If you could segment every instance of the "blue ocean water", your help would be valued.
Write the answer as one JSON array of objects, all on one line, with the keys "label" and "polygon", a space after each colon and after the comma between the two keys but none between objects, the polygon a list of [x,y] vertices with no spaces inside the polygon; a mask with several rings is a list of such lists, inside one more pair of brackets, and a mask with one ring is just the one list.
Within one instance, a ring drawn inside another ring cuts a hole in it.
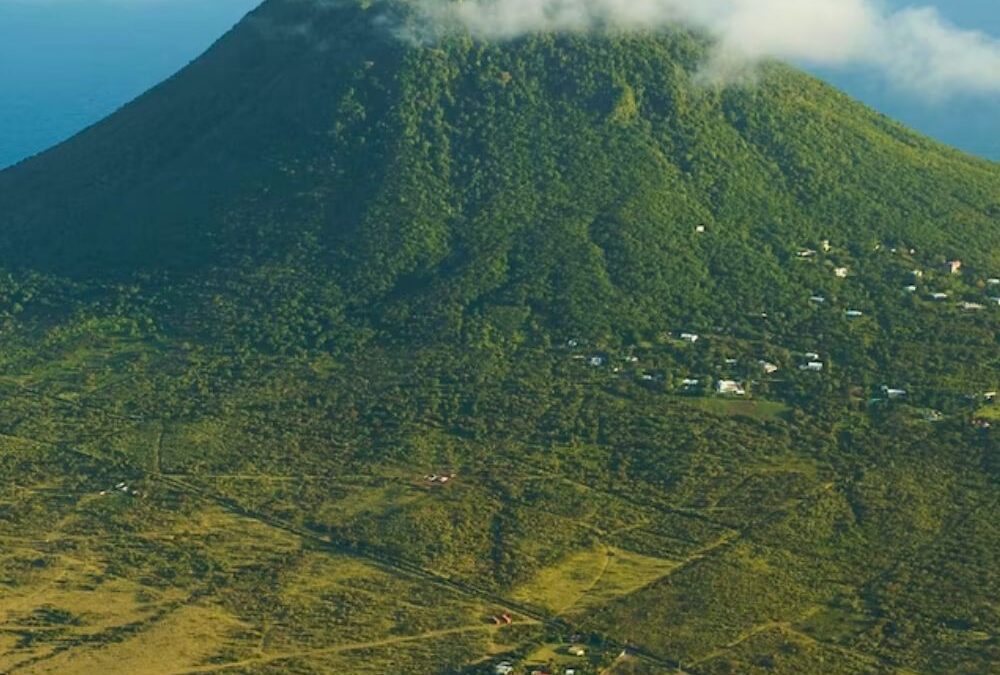
[{"label": "blue ocean water", "polygon": [[191,61],[257,4],[260,0],[48,0],[39,3],[20,0],[0,0],[0,167],[7,166],[58,143],[109,114]]}]

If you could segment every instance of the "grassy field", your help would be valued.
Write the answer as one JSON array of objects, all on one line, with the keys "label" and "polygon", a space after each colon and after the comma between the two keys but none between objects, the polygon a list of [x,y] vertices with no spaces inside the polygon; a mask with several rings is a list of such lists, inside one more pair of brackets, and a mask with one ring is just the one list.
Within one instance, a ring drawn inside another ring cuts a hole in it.
[{"label": "grassy field", "polygon": [[974,415],[976,418],[1000,422],[1000,405],[991,404],[983,407],[977,410]]},{"label": "grassy field", "polygon": [[[61,462],[58,452],[23,443],[4,442],[3,458],[28,460],[38,473],[21,475],[16,485],[7,484],[0,499],[0,669],[4,672],[47,673],[123,672],[153,674],[259,669],[285,672],[292,663],[351,670],[339,672],[381,673],[393,663],[410,663],[410,670],[425,668],[427,659],[459,665],[493,649],[501,629],[486,620],[496,607],[384,570],[356,558],[311,550],[294,534],[149,482],[129,481],[133,493],[124,493],[108,483],[124,476],[96,480],[53,472]],[[38,538],[40,520],[47,522],[44,537]]]},{"label": "grassy field", "polygon": [[739,416],[764,421],[771,421],[784,419],[792,409],[788,406],[779,402],[754,399],[711,397],[693,399],[687,398],[679,399],[711,414],[726,416]]},{"label": "grassy field", "polygon": [[660,559],[610,547],[597,547],[592,549],[578,552],[543,570],[531,581],[513,590],[511,597],[522,602],[539,605],[548,611],[558,614],[583,614],[590,608],[604,604],[613,599],[635,591],[667,574],[679,564],[675,561]]}]

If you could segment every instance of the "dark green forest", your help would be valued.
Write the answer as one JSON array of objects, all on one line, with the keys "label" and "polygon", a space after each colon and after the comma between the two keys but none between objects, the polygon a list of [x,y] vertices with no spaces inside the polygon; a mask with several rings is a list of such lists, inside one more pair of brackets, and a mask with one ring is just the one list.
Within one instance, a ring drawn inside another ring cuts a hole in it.
[{"label": "dark green forest", "polygon": [[1000,664],[1000,450],[994,428],[1000,421],[1000,168],[927,140],[788,66],[767,63],[754,85],[707,87],[696,76],[711,45],[697,33],[537,35],[495,44],[454,33],[418,43],[399,36],[415,18],[405,2],[269,0],[188,68],[78,137],[0,174],[0,668],[3,672],[494,673],[508,665],[513,673],[990,673]]}]

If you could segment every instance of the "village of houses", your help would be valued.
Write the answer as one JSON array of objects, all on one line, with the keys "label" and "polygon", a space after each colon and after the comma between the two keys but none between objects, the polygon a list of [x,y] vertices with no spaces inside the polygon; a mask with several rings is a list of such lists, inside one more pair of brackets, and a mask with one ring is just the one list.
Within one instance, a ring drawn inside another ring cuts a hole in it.
[{"label": "village of houses", "polygon": [[[533,663],[532,659],[528,658],[521,662],[505,658],[492,664],[492,671],[494,675],[571,675],[583,675],[595,672],[591,653],[587,646],[581,643],[579,635],[573,635],[565,643],[554,648],[548,655],[547,664]],[[620,661],[629,658],[629,652],[626,648],[619,653],[616,660]],[[509,625],[512,620],[509,614],[503,614],[500,620]]]},{"label": "village of houses", "polygon": [[[582,337],[569,338],[562,347],[590,373],[632,380],[669,393],[700,398],[712,397],[733,402],[753,399],[755,386],[789,377],[820,378],[826,377],[837,364],[817,346],[779,349],[786,356],[779,360],[772,355],[776,350],[749,355],[744,347],[739,355],[722,356],[727,348],[740,341],[724,333],[680,328],[662,336],[660,344],[682,357],[673,360],[683,363],[685,354],[692,356],[714,341],[722,347],[711,352],[720,355],[714,364],[713,374],[690,372],[666,374],[657,364],[654,344],[615,353],[594,348]],[[962,313],[979,313],[994,308],[1000,311],[1000,277],[978,278],[959,298],[953,289],[965,274],[973,277],[960,260],[949,260],[943,264],[911,269],[899,290],[901,298],[911,297],[927,303],[929,310],[950,305]],[[491,665],[494,675],[580,675],[591,672],[587,649],[571,640],[557,649],[558,660],[542,665],[502,658]],[[840,306],[822,293],[803,298],[803,304],[850,322],[865,319],[865,310],[849,306]],[[910,400],[911,394],[905,383],[885,382],[869,392],[868,406]],[[815,261],[833,248],[829,241],[823,241],[818,249],[803,249],[794,254],[794,262]],[[965,394],[968,401],[977,407],[997,403],[997,391],[984,390]],[[828,269],[836,283],[850,284],[853,276],[850,266],[829,265]],[[454,478],[453,474],[432,474],[424,478],[431,485],[444,485]],[[942,422],[946,416],[931,408],[920,413],[925,422]],[[509,624],[513,620],[509,614],[499,614],[489,619],[498,624]],[[973,417],[973,426],[988,430],[990,421]],[[885,254],[896,255],[899,249],[886,247]],[[916,251],[908,249],[902,253],[912,257]],[[628,658],[627,652],[622,652],[618,659]],[[699,227],[698,234],[705,234],[705,227]]]},{"label": "village of houses", "polygon": [[[714,374],[689,373],[667,379],[663,373],[645,369],[639,356],[631,352],[623,356],[586,352],[587,342],[579,337],[567,341],[565,346],[575,352],[572,358],[585,362],[591,369],[607,369],[613,374],[625,377],[631,376],[649,384],[660,383],[666,391],[684,395],[725,397],[731,399],[752,398],[755,385],[788,376],[782,370],[798,371],[803,376],[822,377],[833,365],[818,347],[786,350],[793,355],[790,362],[780,364],[762,353],[753,358],[726,357],[716,364]],[[899,289],[901,298],[909,296],[932,305],[952,306],[964,313],[980,313],[992,309],[1000,311],[1000,276],[982,277],[970,272],[960,259],[910,270]],[[678,329],[665,336],[664,342],[693,349],[715,339],[732,342],[731,337],[712,332]],[[839,313],[846,321],[858,321],[867,315],[862,309],[849,306],[836,307],[826,295],[817,293],[803,299],[803,303],[818,309],[830,310],[832,316]],[[910,393],[903,383],[886,382],[870,392],[869,405],[907,399]],[[792,262],[816,262],[836,249],[829,240],[822,240],[817,248],[801,248],[792,255]],[[853,275],[851,267],[827,261],[825,268],[837,284],[851,284]],[[966,399],[977,404],[991,404],[997,401],[997,392],[988,389],[966,393]],[[917,252],[911,248],[903,249],[876,244],[873,253],[905,257],[912,261]],[[925,410],[922,414],[927,422],[940,422],[945,417],[937,410]],[[955,293],[953,287],[968,280],[975,280],[962,294]],[[988,420],[974,419],[973,424],[984,429],[991,427]],[[703,225],[695,231],[701,236],[708,232]],[[763,311],[758,317],[765,319],[769,316]]]}]

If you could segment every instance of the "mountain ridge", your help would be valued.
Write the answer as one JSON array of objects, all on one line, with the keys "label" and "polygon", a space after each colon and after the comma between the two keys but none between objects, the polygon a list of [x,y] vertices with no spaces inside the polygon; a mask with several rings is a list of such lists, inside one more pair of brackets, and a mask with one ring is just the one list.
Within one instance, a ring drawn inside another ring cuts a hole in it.
[{"label": "mountain ridge", "polygon": [[[12,197],[38,190],[67,197],[62,215],[92,228],[115,228],[98,259],[115,259],[113,249],[128,242],[147,263],[156,263],[149,249],[194,248],[213,245],[207,240],[185,248],[184,238],[201,236],[237,209],[232,202],[259,196],[266,175],[272,186],[284,178],[281,171],[324,171],[307,163],[326,160],[306,157],[314,148],[332,158],[339,152],[329,141],[334,129],[324,120],[337,115],[337,106],[356,104],[320,87],[343,87],[343,79],[372,77],[381,90],[369,101],[378,124],[399,124],[397,108],[406,104],[391,91],[395,58],[431,69],[434,49],[397,42],[383,24],[381,12],[342,4],[311,13],[307,2],[271,2],[252,12],[243,24],[190,67],[101,124],[38,159],[6,171],[3,176]],[[745,128],[736,130],[731,120],[714,131],[728,136],[734,150],[758,155],[741,160],[778,167],[774,177],[781,177],[784,160],[798,185],[806,188],[805,163],[784,149],[773,127],[758,130],[771,136],[762,143],[742,134],[755,131],[745,124],[769,84],[753,90],[703,91],[708,115],[729,115]],[[849,115],[867,118],[867,127],[848,141],[857,145],[888,141],[896,143],[894,160],[903,161],[912,146],[943,167],[962,165],[972,172],[993,177],[994,166],[944,151],[842,98],[836,105],[852,106]],[[549,35],[496,46],[451,39],[443,68],[463,68],[461,61],[477,52],[498,61],[540,41],[563,41],[567,45],[614,38],[561,38]],[[688,104],[697,109],[699,94],[687,78],[696,67],[700,49],[694,41],[678,51],[657,56],[646,67],[669,71],[685,58],[687,73],[674,80]],[[794,88],[801,87],[830,101],[823,86],[785,72],[796,81],[778,91],[804,114],[823,115]],[[59,215],[21,215],[10,201],[4,204],[6,232],[51,227]],[[678,137],[672,149],[660,143],[660,158],[686,175],[692,173],[683,158],[682,144],[701,142],[678,128],[655,132]],[[46,173],[51,165],[71,166],[63,187],[31,185],[32,175]],[[332,34],[366,35],[361,53],[349,40],[339,43],[314,36],[334,25],[348,26]],[[289,182],[290,189],[330,190],[336,179],[329,175],[312,180],[307,176]],[[441,93],[458,101],[445,104],[436,115],[463,115],[461,95],[445,86]],[[133,213],[170,219],[161,226],[128,223]],[[672,104],[665,99],[641,103],[654,116]],[[378,83],[379,74],[362,72],[364,64],[387,69],[389,80]],[[597,60],[580,68],[584,73],[615,65]],[[609,81],[602,92],[590,91],[589,96],[613,97],[614,83]],[[258,118],[242,121],[237,115],[249,105]],[[161,150],[152,138],[163,133],[173,134]],[[93,163],[118,144],[122,148],[105,157],[105,166]],[[541,86],[562,87],[557,75]],[[168,247],[151,243],[161,236],[170,238]],[[336,202],[317,206],[328,211],[341,208]],[[146,110],[162,110],[161,117],[144,117]],[[378,162],[356,154],[356,164]],[[185,227],[184,220],[202,220],[199,226]],[[143,161],[157,168],[145,176]],[[666,87],[650,87],[650,94],[670,90]],[[281,129],[281,141],[266,130]],[[669,78],[649,78],[660,86]],[[521,74],[526,79],[538,77],[538,72]],[[209,211],[216,224],[203,221]],[[358,129],[371,138],[372,129]],[[928,191],[917,187],[914,197]],[[454,119],[442,118],[453,129]],[[350,61],[354,73],[343,70]],[[190,128],[172,122],[183,119]],[[30,233],[21,238],[30,246]],[[675,37],[677,46],[688,38]],[[473,96],[492,93],[473,90]]]}]

